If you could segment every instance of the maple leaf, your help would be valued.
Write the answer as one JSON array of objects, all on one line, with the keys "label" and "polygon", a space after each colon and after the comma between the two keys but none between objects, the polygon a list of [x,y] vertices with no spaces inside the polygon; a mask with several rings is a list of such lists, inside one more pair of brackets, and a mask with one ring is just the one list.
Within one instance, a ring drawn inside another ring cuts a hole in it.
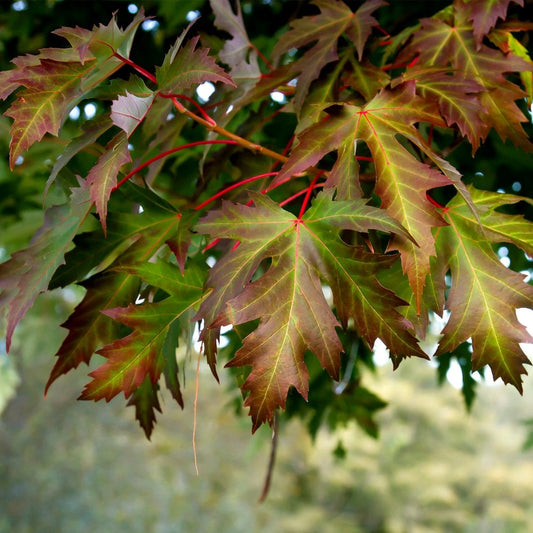
[{"label": "maple leaf", "polygon": [[[163,245],[174,238],[179,229],[181,219],[174,210],[160,210],[156,212],[146,202],[147,210],[139,215],[120,214],[111,216],[109,220],[109,231],[105,240],[99,232],[94,232],[85,236],[79,236],[77,242],[92,243],[92,257],[87,255],[83,248],[77,247],[66,256],[67,263],[53,279],[55,286],[69,283],[82,278],[99,264],[109,264],[109,256],[113,266],[125,266],[152,258]],[[83,299],[63,325],[69,332],[56,354],[57,359],[46,386],[46,391],[58,377],[83,363],[88,364],[95,351],[115,338],[118,330],[115,322],[100,311],[126,305],[135,300],[139,289],[139,282],[137,277],[125,271],[107,270],[102,271],[80,284],[87,290]]]},{"label": "maple leaf", "polygon": [[472,368],[476,371],[488,363],[495,378],[501,377],[505,383],[511,383],[522,392],[521,374],[527,373],[522,365],[530,362],[518,344],[533,342],[525,327],[517,321],[516,308],[529,307],[533,304],[533,287],[523,282],[525,277],[503,266],[493,251],[491,243],[512,242],[529,253],[533,252],[531,224],[521,217],[506,215],[494,210],[504,205],[515,203],[524,199],[516,196],[471,189],[472,198],[476,205],[482,225],[481,229],[462,199],[456,198],[447,206],[444,216],[449,225],[439,229],[437,240],[439,255],[446,260],[451,271],[452,283],[446,306],[451,313],[438,348],[437,355],[451,351],[467,339],[472,338]]},{"label": "maple leaf", "polygon": [[138,28],[146,18],[142,7],[128,26],[123,31],[117,24],[114,14],[107,25],[100,24],[89,30],[77,27],[73,28],[64,27],[54,31],[54,33],[66,39],[72,45],[72,50],[77,53],[79,60],[82,64],[88,59],[96,59],[95,67],[83,81],[82,86],[86,92],[110,76],[124,65],[123,61],[114,54],[128,58],[135,34]]},{"label": "maple leaf", "polygon": [[108,316],[102,313],[102,310],[128,304],[137,296],[139,288],[139,280],[134,277],[124,273],[106,271],[102,274],[98,274],[79,284],[87,291],[84,297],[69,317],[61,326],[67,329],[68,333],[56,354],[57,359],[51,371],[45,387],[45,395],[53,382],[63,375],[76,368],[82,363],[89,364],[97,348],[109,342],[119,334],[119,324],[115,322]]},{"label": "maple leaf", "polygon": [[12,169],[19,155],[47,133],[57,136],[62,123],[69,111],[84,94],[112,74],[124,64],[114,53],[120,51],[127,56],[136,29],[145,17],[140,13],[124,32],[117,27],[114,16],[108,26],[100,26],[92,31],[79,28],[63,28],[54,32],[70,41],[72,47],[67,49],[55,48],[42,49],[37,57],[28,55],[15,59],[16,68],[1,74],[0,79],[3,85],[0,91],[0,98],[4,99],[20,86],[25,86],[11,106],[4,114],[14,119],[10,134],[10,165]]},{"label": "maple leaf", "polygon": [[487,133],[493,127],[503,140],[510,139],[518,147],[530,152],[533,148],[520,123],[528,121],[514,102],[525,95],[520,88],[506,79],[503,73],[528,71],[532,68],[526,61],[510,53],[504,54],[499,50],[490,48],[483,44],[476,44],[471,24],[467,19],[469,12],[465,4],[459,2],[454,5],[455,15],[453,25],[436,18],[421,19],[421,28],[415,33],[411,42],[399,57],[400,62],[414,54],[419,55],[418,66],[450,67],[452,72],[462,78],[471,80],[483,86],[485,90],[480,93],[481,110],[485,109],[478,119],[488,127],[478,126],[477,132]]},{"label": "maple leaf", "polygon": [[[214,237],[240,239],[239,247],[214,265],[206,285],[214,288],[204,301],[195,319],[205,321],[205,327],[219,327],[227,323],[240,324],[261,317],[258,327],[246,338],[229,366],[251,365],[252,370],[242,388],[250,392],[245,404],[250,407],[254,431],[266,420],[271,420],[276,407],[284,405],[289,387],[294,386],[305,399],[308,389],[308,373],[303,358],[306,349],[312,351],[333,378],[338,374],[341,345],[335,330],[338,323],[322,293],[320,277],[332,285],[342,321],[346,326],[349,315],[354,318],[362,336],[372,344],[378,334],[404,354],[424,356],[406,329],[411,325],[393,308],[404,303],[384,289],[374,277],[379,269],[388,267],[395,258],[367,254],[361,262],[352,259],[354,252],[340,240],[339,233],[342,229],[367,232],[369,228],[406,234],[405,230],[382,210],[366,206],[363,200],[332,201],[332,191],[320,194],[312,207],[301,220],[283,210],[265,196],[250,193],[256,207],[224,203],[221,212],[212,212],[197,223],[196,230]],[[250,281],[261,261],[272,257],[272,263],[266,273],[254,281]],[[344,304],[346,290],[350,291],[349,304]],[[395,325],[387,328],[384,316]],[[335,273],[341,267],[342,274]]]},{"label": "maple leaf", "polygon": [[512,1],[523,7],[523,0],[470,0],[466,2],[462,0],[466,8],[470,10],[470,15],[468,19],[472,22],[474,36],[479,49],[484,36],[488,34],[496,24],[498,19],[505,19],[506,17],[509,4]]},{"label": "maple leaf", "polygon": [[58,157],[51,171],[45,187],[45,195],[48,190],[59,174],[78,153],[91,145],[104,133],[112,126],[112,122],[107,116],[101,117],[99,116],[94,119],[86,123],[82,126],[83,132],[81,135],[71,140],[67,147]]},{"label": "maple leaf", "polygon": [[91,199],[95,204],[104,232],[106,231],[107,203],[111,194],[117,183],[117,176],[122,166],[132,161],[128,145],[128,140],[124,132],[120,132],[107,144],[105,152],[99,157],[98,161],[92,168],[87,176],[86,181],[91,195]]},{"label": "maple leaf", "polygon": [[10,166],[13,170],[15,162],[19,155],[34,143],[41,140],[47,132],[57,136],[63,120],[73,104],[81,95],[81,78],[89,72],[92,67],[92,63],[88,62],[84,65],[77,63],[64,63],[47,59],[42,59],[39,65],[32,68],[30,76],[15,80],[20,84],[24,84],[27,88],[18,94],[18,98],[4,114],[14,119],[10,132],[11,137],[10,146]]},{"label": "maple leaf", "polygon": [[120,95],[117,99],[113,101],[111,108],[111,119],[115,125],[119,127],[125,131],[128,138],[142,121],[148,112],[152,104],[155,95],[151,94],[147,96],[137,96],[126,91],[126,96]]},{"label": "maple leaf", "polygon": [[[377,175],[375,191],[382,201],[382,207],[407,230],[412,239],[396,235],[388,248],[400,250],[403,268],[407,274],[417,302],[417,310],[421,310],[421,299],[426,277],[429,272],[429,258],[435,254],[432,228],[445,223],[426,197],[427,190],[452,183],[448,177],[416,159],[397,139],[398,134],[412,140],[431,157],[435,157],[429,146],[417,142],[418,133],[413,123],[421,121],[444,125],[434,103],[416,96],[414,82],[409,82],[395,90],[383,90],[362,108],[351,105],[336,106],[330,110],[332,116],[327,120],[308,128],[299,138],[299,143],[274,181],[273,185],[316,164],[326,153],[341,149],[339,161],[344,162],[345,169],[355,154],[358,139],[364,141],[371,151]],[[337,170],[340,177],[335,179],[335,184],[338,188],[343,174],[351,180],[355,173]]]},{"label": "maple leaf", "polygon": [[154,303],[132,304],[125,308],[106,309],[105,314],[134,330],[127,337],[116,340],[97,352],[108,359],[105,363],[90,373],[93,380],[87,384],[79,399],[86,400],[98,400],[104,398],[108,401],[122,391],[127,399],[143,382],[148,376],[152,385],[157,383],[166,363],[165,349],[175,351],[175,345],[166,344],[167,336],[173,323],[201,301],[203,281],[197,269],[186,269],[183,276],[177,266],[158,261],[158,263],[145,263],[134,266],[122,267],[127,272],[141,277],[152,286],[161,285],[170,296]]},{"label": "maple leaf", "polygon": [[156,421],[155,410],[162,412],[158,396],[159,384],[152,384],[148,376],[147,376],[138,388],[134,390],[127,404],[129,406],[135,406],[136,418],[143,429],[149,441]]},{"label": "maple leaf", "polygon": [[165,57],[162,66],[156,68],[156,75],[159,91],[166,93],[175,94],[206,81],[227,83],[234,86],[231,76],[226,73],[221,67],[217,65],[213,57],[208,56],[209,49],[203,48],[195,49],[200,37],[195,37],[191,39],[182,47],[180,47],[183,36],[181,36],[175,46],[171,48]]},{"label": "maple leaf", "polygon": [[472,151],[475,152],[479,147],[480,141],[486,138],[490,127],[481,117],[486,114],[486,110],[482,104],[479,94],[485,90],[483,86],[471,79],[460,78],[456,75],[450,75],[440,69],[410,69],[396,81],[397,84],[400,79],[404,81],[415,80],[417,92],[425,98],[435,98],[438,103],[440,112],[450,127],[456,124],[463,135],[467,137],[472,146]]},{"label": "maple leaf", "polygon": [[362,58],[363,49],[370,34],[373,26],[377,25],[377,20],[370,14],[387,3],[381,0],[371,0],[364,3],[354,14],[345,3],[338,0],[316,0],[312,2],[320,9],[320,14],[298,19],[291,23],[291,30],[285,34],[283,39],[277,42],[273,52],[275,57],[279,58],[283,53],[291,49],[315,43],[299,60],[293,63],[292,68],[293,73],[299,73],[297,88],[294,100],[297,109],[301,108],[310,85],[313,80],[317,79],[324,66],[338,59],[337,50],[337,43],[340,36],[345,32],[355,45],[360,59]]},{"label": "maple leaf", "polygon": [[220,29],[228,32],[232,38],[225,41],[223,48],[219,53],[220,60],[227,64],[231,69],[232,78],[235,80],[242,80],[249,79],[253,81],[257,80],[261,74],[257,60],[257,52],[253,47],[249,40],[244,24],[240,3],[237,3],[237,13],[234,12],[229,0],[211,0],[210,4],[215,17],[215,25]]},{"label": "maple leaf", "polygon": [[80,226],[88,214],[91,206],[85,188],[72,189],[71,203],[65,205],[52,207],[46,211],[43,225],[33,237],[29,246],[25,249],[14,253],[11,259],[0,265],[0,303],[6,306],[9,302],[9,311],[6,335],[6,347],[9,352],[12,336],[15,328],[40,293],[45,291],[51,278],[55,271],[64,261],[64,256]]}]

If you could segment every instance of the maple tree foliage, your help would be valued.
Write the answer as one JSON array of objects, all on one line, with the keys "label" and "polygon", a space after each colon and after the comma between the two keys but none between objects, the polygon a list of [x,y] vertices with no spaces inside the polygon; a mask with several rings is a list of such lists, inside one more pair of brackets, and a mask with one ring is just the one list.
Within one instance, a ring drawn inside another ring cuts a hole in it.
[{"label": "maple tree foliage", "polygon": [[[372,365],[371,349],[378,338],[386,345],[395,368],[407,357],[430,358],[422,346],[432,316],[450,317],[439,337],[435,358],[449,362],[454,356],[473,371],[489,366],[494,376],[522,391],[521,378],[529,362],[520,345],[533,341],[517,317],[517,309],[533,307],[533,289],[523,274],[501,264],[495,247],[505,242],[533,258],[533,224],[511,207],[533,202],[527,197],[475,188],[450,161],[454,150],[467,145],[473,157],[492,134],[526,152],[533,151],[525,126],[524,102],[533,102],[532,62],[522,41],[531,23],[507,17],[511,1],[456,0],[446,8],[390,36],[380,24],[380,13],[388,7],[383,0],[364,1],[354,8],[340,0],[316,0],[282,28],[268,58],[249,38],[240,6],[227,0],[211,0],[215,36],[195,35],[195,24],[189,25],[156,64],[138,64],[131,59],[136,32],[146,19],[142,9],[123,30],[115,18],[89,29],[63,27],[55,32],[66,44],[13,59],[13,68],[0,72],[0,96],[6,103],[5,116],[11,120],[9,162],[12,172],[40,143],[57,136],[62,146],[43,185],[44,222],[27,247],[15,252],[0,267],[0,301],[6,317],[6,343],[9,350],[15,328],[41,292],[78,284],[85,294],[63,326],[68,332],[59,349],[46,388],[82,363],[96,365],[79,399],[108,401],[122,392],[149,438],[153,429],[163,384],[183,407],[177,346],[190,343],[194,324],[198,324],[202,353],[217,380],[221,354],[235,373],[255,430],[265,422],[273,423],[278,408],[299,409],[294,391],[314,405],[312,432],[325,417],[332,423],[354,419],[372,436],[378,431],[372,415],[386,404],[362,385],[360,365]],[[98,114],[75,131],[67,126],[71,110],[86,101],[97,102]],[[209,82],[215,91],[207,104],[197,96],[197,86]],[[221,327],[232,326],[228,347],[219,350]],[[263,130],[276,127],[277,144],[265,144]],[[323,404],[310,402],[315,390]]]}]

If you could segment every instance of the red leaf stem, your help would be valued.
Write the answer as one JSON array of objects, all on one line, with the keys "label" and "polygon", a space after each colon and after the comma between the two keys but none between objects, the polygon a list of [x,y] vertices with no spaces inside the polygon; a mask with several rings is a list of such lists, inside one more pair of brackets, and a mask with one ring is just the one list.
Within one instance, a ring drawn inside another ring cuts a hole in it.
[{"label": "red leaf stem", "polygon": [[[115,51],[114,51],[112,55],[124,63],[130,66],[154,83],[157,83],[156,77],[145,69],[139,65]],[[103,43],[106,44],[108,43]]]},{"label": "red leaf stem", "polygon": [[134,175],[141,170],[152,163],[162,158],[184,149],[200,145],[213,144],[240,144],[235,141],[229,140],[204,140],[185,144],[171,149],[163,152],[151,158],[138,166],[131,171],[123,178],[119,181],[112,191],[118,189],[121,185],[127,181]]},{"label": "red leaf stem", "polygon": [[[201,209],[213,201],[222,196],[226,193],[247,183],[266,177],[272,176],[278,174],[278,172],[270,172],[258,175],[257,175],[237,182],[220,191],[203,202],[195,207],[196,211]],[[261,192],[264,193],[264,191]]]},{"label": "red leaf stem", "polygon": [[302,218],[304,214],[306,209],[312,192],[318,179],[325,173],[323,172],[318,172],[314,177],[310,184],[306,189],[306,195],[304,198],[298,217],[298,220]]},{"label": "red leaf stem", "polygon": [[[303,194],[304,194],[308,191],[309,187],[308,187],[304,189],[303,189],[295,194],[279,203],[279,206],[282,207],[289,203]],[[313,189],[323,187],[324,183],[316,183],[313,185]]]},{"label": "red leaf stem", "polygon": [[258,55],[265,64],[270,71],[272,72],[274,69],[274,67],[272,65],[260,50],[254,45],[250,43],[251,47],[255,50]]}]

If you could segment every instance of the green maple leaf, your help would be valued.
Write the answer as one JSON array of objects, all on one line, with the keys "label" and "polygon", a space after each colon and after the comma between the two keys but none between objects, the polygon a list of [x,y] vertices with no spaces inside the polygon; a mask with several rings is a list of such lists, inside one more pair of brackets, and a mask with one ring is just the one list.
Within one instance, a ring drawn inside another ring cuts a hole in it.
[{"label": "green maple leaf", "polygon": [[[127,307],[106,310],[105,314],[134,330],[127,337],[116,340],[97,352],[108,359],[105,363],[89,374],[94,379],[87,385],[79,398],[85,400],[98,400],[104,398],[108,401],[122,391],[128,399],[148,376],[152,385],[157,383],[164,369],[168,357],[174,355],[175,344],[167,343],[167,337],[173,324],[199,303],[203,297],[203,281],[198,269],[186,269],[183,275],[176,266],[162,262],[146,263],[122,268],[126,271],[140,277],[152,286],[161,286],[170,296],[154,303],[131,304]],[[171,354],[165,354],[165,350],[170,350]]]},{"label": "green maple leaf", "polygon": [[444,125],[435,104],[416,95],[414,82],[410,82],[394,90],[383,90],[363,108],[351,105],[336,106],[330,110],[332,116],[327,120],[310,127],[300,136],[298,144],[274,181],[273,186],[291,175],[301,172],[314,165],[328,152],[338,149],[340,166],[335,169],[339,176],[335,180],[335,186],[345,188],[353,185],[342,184],[342,179],[353,179],[354,173],[349,170],[356,152],[358,141],[364,141],[371,151],[377,175],[375,191],[382,201],[382,207],[407,230],[411,238],[400,235],[395,236],[389,247],[400,251],[404,271],[408,276],[420,312],[422,294],[426,278],[430,268],[430,257],[435,255],[432,228],[445,223],[426,196],[427,191],[433,188],[451,184],[450,178],[416,159],[398,140],[398,134],[413,141],[432,158],[436,158],[429,146],[421,143],[414,123],[421,121]]},{"label": "green maple leaf", "polygon": [[533,287],[525,283],[523,276],[503,266],[492,249],[491,243],[510,242],[520,247],[529,254],[533,253],[532,224],[521,217],[499,213],[496,208],[523,200],[516,196],[471,189],[472,198],[478,210],[482,228],[461,199],[456,198],[447,206],[444,216],[449,225],[439,229],[437,240],[439,254],[448,264],[451,271],[452,283],[446,306],[451,313],[438,348],[437,355],[451,351],[467,339],[472,338],[472,369],[478,370],[485,365],[489,365],[495,378],[501,377],[505,383],[510,383],[522,392],[521,375],[526,373],[523,365],[529,362],[519,345],[533,340],[524,327],[517,321],[516,309],[533,305]]},{"label": "green maple leaf", "polygon": [[[215,265],[206,285],[214,288],[203,303],[195,319],[203,319],[206,327],[217,328],[225,324],[240,324],[261,317],[258,327],[246,338],[229,366],[251,365],[252,370],[242,388],[250,392],[245,404],[250,407],[254,431],[265,421],[271,421],[275,408],[284,405],[289,387],[293,386],[306,398],[308,390],[308,372],[303,358],[306,350],[312,351],[333,378],[338,375],[342,346],[335,330],[338,323],[322,293],[321,278],[332,287],[339,317],[346,327],[349,318],[354,318],[359,334],[371,344],[380,336],[401,354],[425,357],[408,330],[410,325],[394,308],[404,303],[377,282],[375,275],[380,269],[387,268],[395,258],[366,253],[343,244],[339,236],[341,229],[366,232],[370,228],[407,235],[405,230],[382,210],[366,206],[363,200],[333,201],[331,192],[320,194],[307,214],[299,220],[279,207],[266,197],[253,193],[255,208],[224,203],[221,212],[213,212],[200,220],[195,230],[213,237],[239,239],[239,246]],[[266,273],[253,282],[252,277],[261,262],[270,257],[272,262]]]},{"label": "green maple leaf", "polygon": [[345,3],[338,0],[316,0],[312,2],[320,9],[320,14],[299,19],[291,23],[291,30],[274,46],[274,56],[278,57],[283,53],[291,49],[298,48],[314,43],[312,47],[297,61],[292,64],[292,73],[299,73],[296,95],[294,101],[298,110],[302,105],[310,85],[313,80],[317,79],[324,66],[338,59],[337,50],[337,43],[342,34],[346,33],[354,44],[361,60],[366,41],[377,21],[371,13],[386,3],[381,0],[371,0],[364,3],[354,14]]},{"label": "green maple leaf", "polygon": [[214,58],[208,55],[209,51],[206,47],[196,49],[199,37],[192,38],[182,48],[181,46],[184,35],[182,35],[174,46],[168,52],[161,67],[156,67],[156,75],[159,91],[166,93],[175,94],[206,81],[217,82],[222,82],[226,84],[235,85],[231,78],[216,62]]},{"label": "green maple leaf", "polygon": [[90,146],[103,134],[112,126],[112,122],[107,116],[101,117],[99,116],[94,119],[87,122],[82,126],[83,133],[72,140],[58,158],[53,166],[46,184],[45,192],[48,190],[59,174],[79,152]]},{"label": "green maple leaf", "polygon": [[7,324],[6,341],[7,351],[10,347],[12,335],[16,326],[41,292],[45,291],[55,271],[64,261],[64,256],[80,226],[90,211],[90,205],[86,189],[79,188],[72,191],[71,204],[52,207],[46,211],[43,225],[34,236],[29,246],[25,249],[14,253],[11,259],[0,265],[0,303],[4,305],[10,304]]}]

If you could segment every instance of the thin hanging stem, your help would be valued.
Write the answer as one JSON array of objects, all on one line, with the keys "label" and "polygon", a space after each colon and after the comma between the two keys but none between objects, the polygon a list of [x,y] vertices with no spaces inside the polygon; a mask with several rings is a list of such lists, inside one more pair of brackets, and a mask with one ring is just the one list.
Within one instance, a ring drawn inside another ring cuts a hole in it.
[{"label": "thin hanging stem", "polygon": [[263,487],[262,492],[258,500],[260,502],[264,502],[268,494],[273,474],[275,464],[277,448],[279,428],[278,412],[276,411],[273,418],[272,433],[271,448],[268,465],[267,472],[264,483]]}]

